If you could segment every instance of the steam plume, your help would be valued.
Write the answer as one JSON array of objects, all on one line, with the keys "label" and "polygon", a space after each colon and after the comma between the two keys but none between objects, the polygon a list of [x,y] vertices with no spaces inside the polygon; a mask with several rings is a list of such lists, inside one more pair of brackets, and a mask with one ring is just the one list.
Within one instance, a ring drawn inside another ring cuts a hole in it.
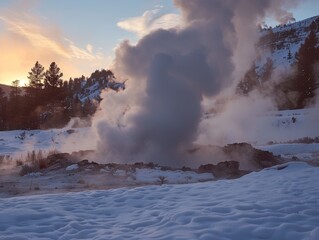
[{"label": "steam plume", "polygon": [[254,45],[258,38],[256,25],[268,14],[296,1],[274,0],[257,1],[245,0],[197,0],[191,1],[175,0],[175,5],[181,9],[185,24],[183,29],[159,30],[151,33],[143,38],[134,47],[127,41],[122,43],[117,50],[115,62],[115,71],[123,77],[129,79],[127,91],[118,94],[109,92],[103,96],[102,110],[96,118],[94,124],[99,137],[98,151],[103,158],[113,162],[152,161],[173,165],[184,157],[183,153],[191,146],[197,137],[202,115],[202,103],[204,98],[212,98],[238,80],[250,65],[255,53]]}]

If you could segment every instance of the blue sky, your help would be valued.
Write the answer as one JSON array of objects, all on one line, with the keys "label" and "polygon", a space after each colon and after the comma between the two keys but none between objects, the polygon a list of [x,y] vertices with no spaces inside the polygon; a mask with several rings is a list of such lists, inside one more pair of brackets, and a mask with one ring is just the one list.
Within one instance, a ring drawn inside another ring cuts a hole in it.
[{"label": "blue sky", "polygon": [[[2,54],[2,60],[0,64],[0,83],[10,84],[13,80],[19,79],[26,84],[27,73],[38,59],[46,69],[51,61],[56,61],[64,71],[66,79],[83,75],[88,75],[96,69],[101,68],[108,68],[114,55],[114,49],[121,41],[128,39],[134,42],[151,30],[160,27],[169,27],[178,21],[178,11],[174,6],[172,0],[54,0],[0,0],[0,47]],[[316,0],[309,0],[293,11],[297,20],[319,14],[319,5]]]}]

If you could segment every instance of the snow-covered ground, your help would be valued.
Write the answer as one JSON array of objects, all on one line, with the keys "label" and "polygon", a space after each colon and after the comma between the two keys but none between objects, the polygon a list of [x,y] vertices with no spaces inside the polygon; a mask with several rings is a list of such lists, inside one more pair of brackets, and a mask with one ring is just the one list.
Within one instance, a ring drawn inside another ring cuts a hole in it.
[{"label": "snow-covered ground", "polygon": [[[81,128],[74,128],[66,127],[62,129],[38,130],[33,130],[27,131],[23,130],[9,131],[0,131],[0,156],[10,155],[14,158],[19,158],[24,155],[33,151],[37,152],[41,150],[44,154],[52,151],[69,152],[84,150],[90,150],[95,149],[96,142],[94,141],[95,137],[94,134],[89,127]],[[87,141],[83,141],[86,139],[91,139]]]},{"label": "snow-covered ground", "polygon": [[[17,168],[12,170],[18,180],[6,177],[7,169],[0,169],[0,239],[154,239],[266,239],[291,240],[298,239],[319,240],[319,168],[300,162],[292,162],[285,165],[251,173],[238,179],[211,181],[215,179],[212,174],[200,174],[190,171],[163,171],[158,168],[148,169],[143,168],[130,172],[119,169],[115,171],[105,167],[99,170],[81,169],[80,165],[74,164],[55,172],[49,172],[43,175],[35,173],[20,177]],[[288,158],[314,162],[319,162],[319,143],[289,143],[285,141],[308,137],[318,137],[319,128],[311,124],[318,119],[317,111],[307,110],[272,112],[255,118],[276,131],[273,139],[264,138],[262,142],[273,140],[272,144],[258,144],[254,147]],[[68,152],[95,149],[95,137],[90,128],[79,128],[73,129],[67,128],[42,131],[18,131],[0,132],[0,155],[7,155],[18,157],[33,150]],[[15,192],[7,191],[14,186]],[[91,141],[81,141],[87,139]]]},{"label": "snow-covered ground", "polygon": [[259,149],[271,152],[275,155],[279,155],[286,158],[297,158],[304,161],[318,161],[319,163],[319,143],[305,144],[299,143],[301,144],[278,144],[263,146],[258,146]]},{"label": "snow-covered ground", "polygon": [[[253,124],[249,125],[250,131],[247,131],[244,139],[240,138],[239,139],[233,138],[236,134],[230,130],[228,134],[227,143],[238,142],[248,142],[255,145],[258,148],[272,151],[276,154],[296,154],[308,152],[314,153],[319,151],[316,144],[311,145],[307,144],[302,145],[294,144],[282,145],[290,141],[297,140],[307,137],[314,138],[319,137],[319,129],[318,125],[319,117],[319,108],[308,109],[268,112],[262,115],[256,116],[251,116]],[[14,131],[0,131],[0,155],[8,155],[18,157],[33,150],[37,151],[41,150],[44,152],[55,151],[66,152],[70,153],[74,151],[87,150],[92,150],[96,148],[96,137],[95,133],[90,127],[78,128],[71,128],[71,124],[63,129],[37,130],[26,131],[22,130]],[[294,150],[286,152],[284,149],[293,149]],[[273,145],[266,145],[271,142]],[[215,116],[209,116],[210,119]],[[284,153],[279,152],[284,150]]]},{"label": "snow-covered ground", "polygon": [[280,170],[276,168],[263,170],[257,173],[252,173],[236,180],[224,180],[212,182],[182,185],[169,185],[141,187],[132,189],[123,188],[105,191],[91,191],[85,192],[10,198],[0,199],[0,239],[7,239],[225,239],[268,239],[289,240],[300,239],[315,240],[319,239],[319,168],[312,167],[304,163],[290,163],[287,168]]}]

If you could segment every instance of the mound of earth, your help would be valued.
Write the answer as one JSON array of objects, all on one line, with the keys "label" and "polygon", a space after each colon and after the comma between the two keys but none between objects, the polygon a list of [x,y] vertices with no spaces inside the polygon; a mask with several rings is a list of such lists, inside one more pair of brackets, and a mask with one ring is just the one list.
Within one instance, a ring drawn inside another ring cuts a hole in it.
[{"label": "mound of earth", "polygon": [[230,144],[224,147],[223,148],[224,153],[233,161],[237,161],[239,162],[244,158],[257,168],[256,169],[256,170],[270,167],[277,165],[281,163],[280,158],[275,156],[271,153],[267,151],[260,150],[255,148],[251,145],[247,143],[233,143],[235,144]]}]

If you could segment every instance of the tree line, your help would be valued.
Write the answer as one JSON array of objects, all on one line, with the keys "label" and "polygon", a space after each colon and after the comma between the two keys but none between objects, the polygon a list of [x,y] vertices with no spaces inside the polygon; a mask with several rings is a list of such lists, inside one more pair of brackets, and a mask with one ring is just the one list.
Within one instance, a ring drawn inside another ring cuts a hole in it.
[{"label": "tree line", "polygon": [[44,67],[37,61],[28,73],[28,77],[29,82],[27,86],[23,87],[19,87],[19,79],[12,82],[11,90],[8,97],[0,87],[0,130],[29,129],[43,129],[57,127],[62,127],[73,117],[88,117],[94,114],[100,100],[99,95],[92,98],[88,97],[91,86],[95,85],[95,91],[105,88],[110,81],[114,81],[115,77],[113,73],[109,70],[97,70],[88,77],[83,76],[76,78],[66,81],[62,79],[63,75],[62,71],[55,62],[51,63],[48,70],[45,71]]}]

